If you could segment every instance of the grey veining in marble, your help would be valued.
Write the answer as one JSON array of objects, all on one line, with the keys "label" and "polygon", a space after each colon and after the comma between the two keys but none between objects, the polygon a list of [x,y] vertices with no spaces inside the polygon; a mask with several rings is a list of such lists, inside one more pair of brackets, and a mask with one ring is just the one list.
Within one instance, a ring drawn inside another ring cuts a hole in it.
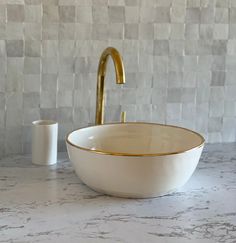
[{"label": "grey veining in marble", "polygon": [[214,243],[219,242],[232,243],[236,242],[236,144],[208,145],[194,174],[188,183],[182,188],[173,194],[153,199],[140,200],[116,198],[99,194],[91,190],[81,182],[74,172],[65,154],[61,154],[58,166],[45,167],[32,165],[30,156],[18,156],[10,157],[0,160],[0,242],[26,243],[31,242],[68,242],[72,243],[83,242],[144,242],[185,243],[189,242]]}]

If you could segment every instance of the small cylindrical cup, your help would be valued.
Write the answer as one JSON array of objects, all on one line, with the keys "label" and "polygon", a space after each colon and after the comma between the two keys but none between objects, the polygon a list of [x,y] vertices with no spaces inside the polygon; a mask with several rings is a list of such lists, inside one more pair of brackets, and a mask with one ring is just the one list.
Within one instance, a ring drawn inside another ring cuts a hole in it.
[{"label": "small cylindrical cup", "polygon": [[58,123],[54,121],[50,120],[40,120],[32,122],[32,162],[33,164],[44,165],[51,165],[56,163],[57,162],[57,158],[58,130]]}]

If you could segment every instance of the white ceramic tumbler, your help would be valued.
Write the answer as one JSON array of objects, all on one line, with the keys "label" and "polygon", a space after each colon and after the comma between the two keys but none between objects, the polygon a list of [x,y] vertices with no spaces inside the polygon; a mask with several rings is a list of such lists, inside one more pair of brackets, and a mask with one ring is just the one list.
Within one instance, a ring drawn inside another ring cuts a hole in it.
[{"label": "white ceramic tumbler", "polygon": [[44,165],[51,165],[56,163],[57,161],[57,151],[58,129],[58,123],[54,121],[50,120],[40,120],[32,122],[32,162],[33,164]]}]

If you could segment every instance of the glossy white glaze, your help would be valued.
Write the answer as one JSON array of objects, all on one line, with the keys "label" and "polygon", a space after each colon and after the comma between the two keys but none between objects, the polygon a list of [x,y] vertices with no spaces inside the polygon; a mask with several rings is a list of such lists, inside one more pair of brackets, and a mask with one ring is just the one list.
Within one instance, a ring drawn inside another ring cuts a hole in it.
[{"label": "glossy white glaze", "polygon": [[85,128],[75,131],[68,135],[67,142],[68,153],[77,174],[88,186],[100,192],[111,195],[123,197],[144,198],[160,196],[173,191],[185,184],[195,170],[203,148],[203,138],[192,131],[177,127],[145,123],[132,123],[128,124],[109,124]]},{"label": "glossy white glaze", "polygon": [[203,143],[203,138],[198,134],[190,130],[184,128],[173,126],[150,123],[140,123],[137,122],[133,123],[128,123],[106,124],[98,126],[92,126],[77,130],[69,134],[68,141],[81,148],[99,151],[102,153],[113,154],[113,153],[133,155],[149,155],[177,153],[186,151],[199,146]]},{"label": "glossy white glaze", "polygon": [[51,165],[56,163],[57,161],[57,157],[58,135],[58,123],[54,121],[50,120],[40,120],[32,122],[32,163],[40,165]]}]

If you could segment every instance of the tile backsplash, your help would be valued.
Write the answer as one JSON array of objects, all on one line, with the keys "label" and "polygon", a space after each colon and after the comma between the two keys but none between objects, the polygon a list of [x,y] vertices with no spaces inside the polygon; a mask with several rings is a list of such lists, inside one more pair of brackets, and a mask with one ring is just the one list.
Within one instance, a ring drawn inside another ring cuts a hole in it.
[{"label": "tile backsplash", "polygon": [[94,123],[95,114],[96,78],[97,66],[101,52],[108,46],[115,46],[122,54],[126,72],[126,85],[120,86],[115,84],[114,69],[110,62],[106,82],[106,122],[119,121],[121,111],[127,111],[127,121],[145,121],[180,125],[197,131],[204,135],[208,142],[236,142],[236,0],[230,0],[0,0],[0,157],[9,154],[30,152],[31,136],[31,122],[38,119],[56,119],[59,123],[59,150],[65,150],[64,136],[68,131]]}]

